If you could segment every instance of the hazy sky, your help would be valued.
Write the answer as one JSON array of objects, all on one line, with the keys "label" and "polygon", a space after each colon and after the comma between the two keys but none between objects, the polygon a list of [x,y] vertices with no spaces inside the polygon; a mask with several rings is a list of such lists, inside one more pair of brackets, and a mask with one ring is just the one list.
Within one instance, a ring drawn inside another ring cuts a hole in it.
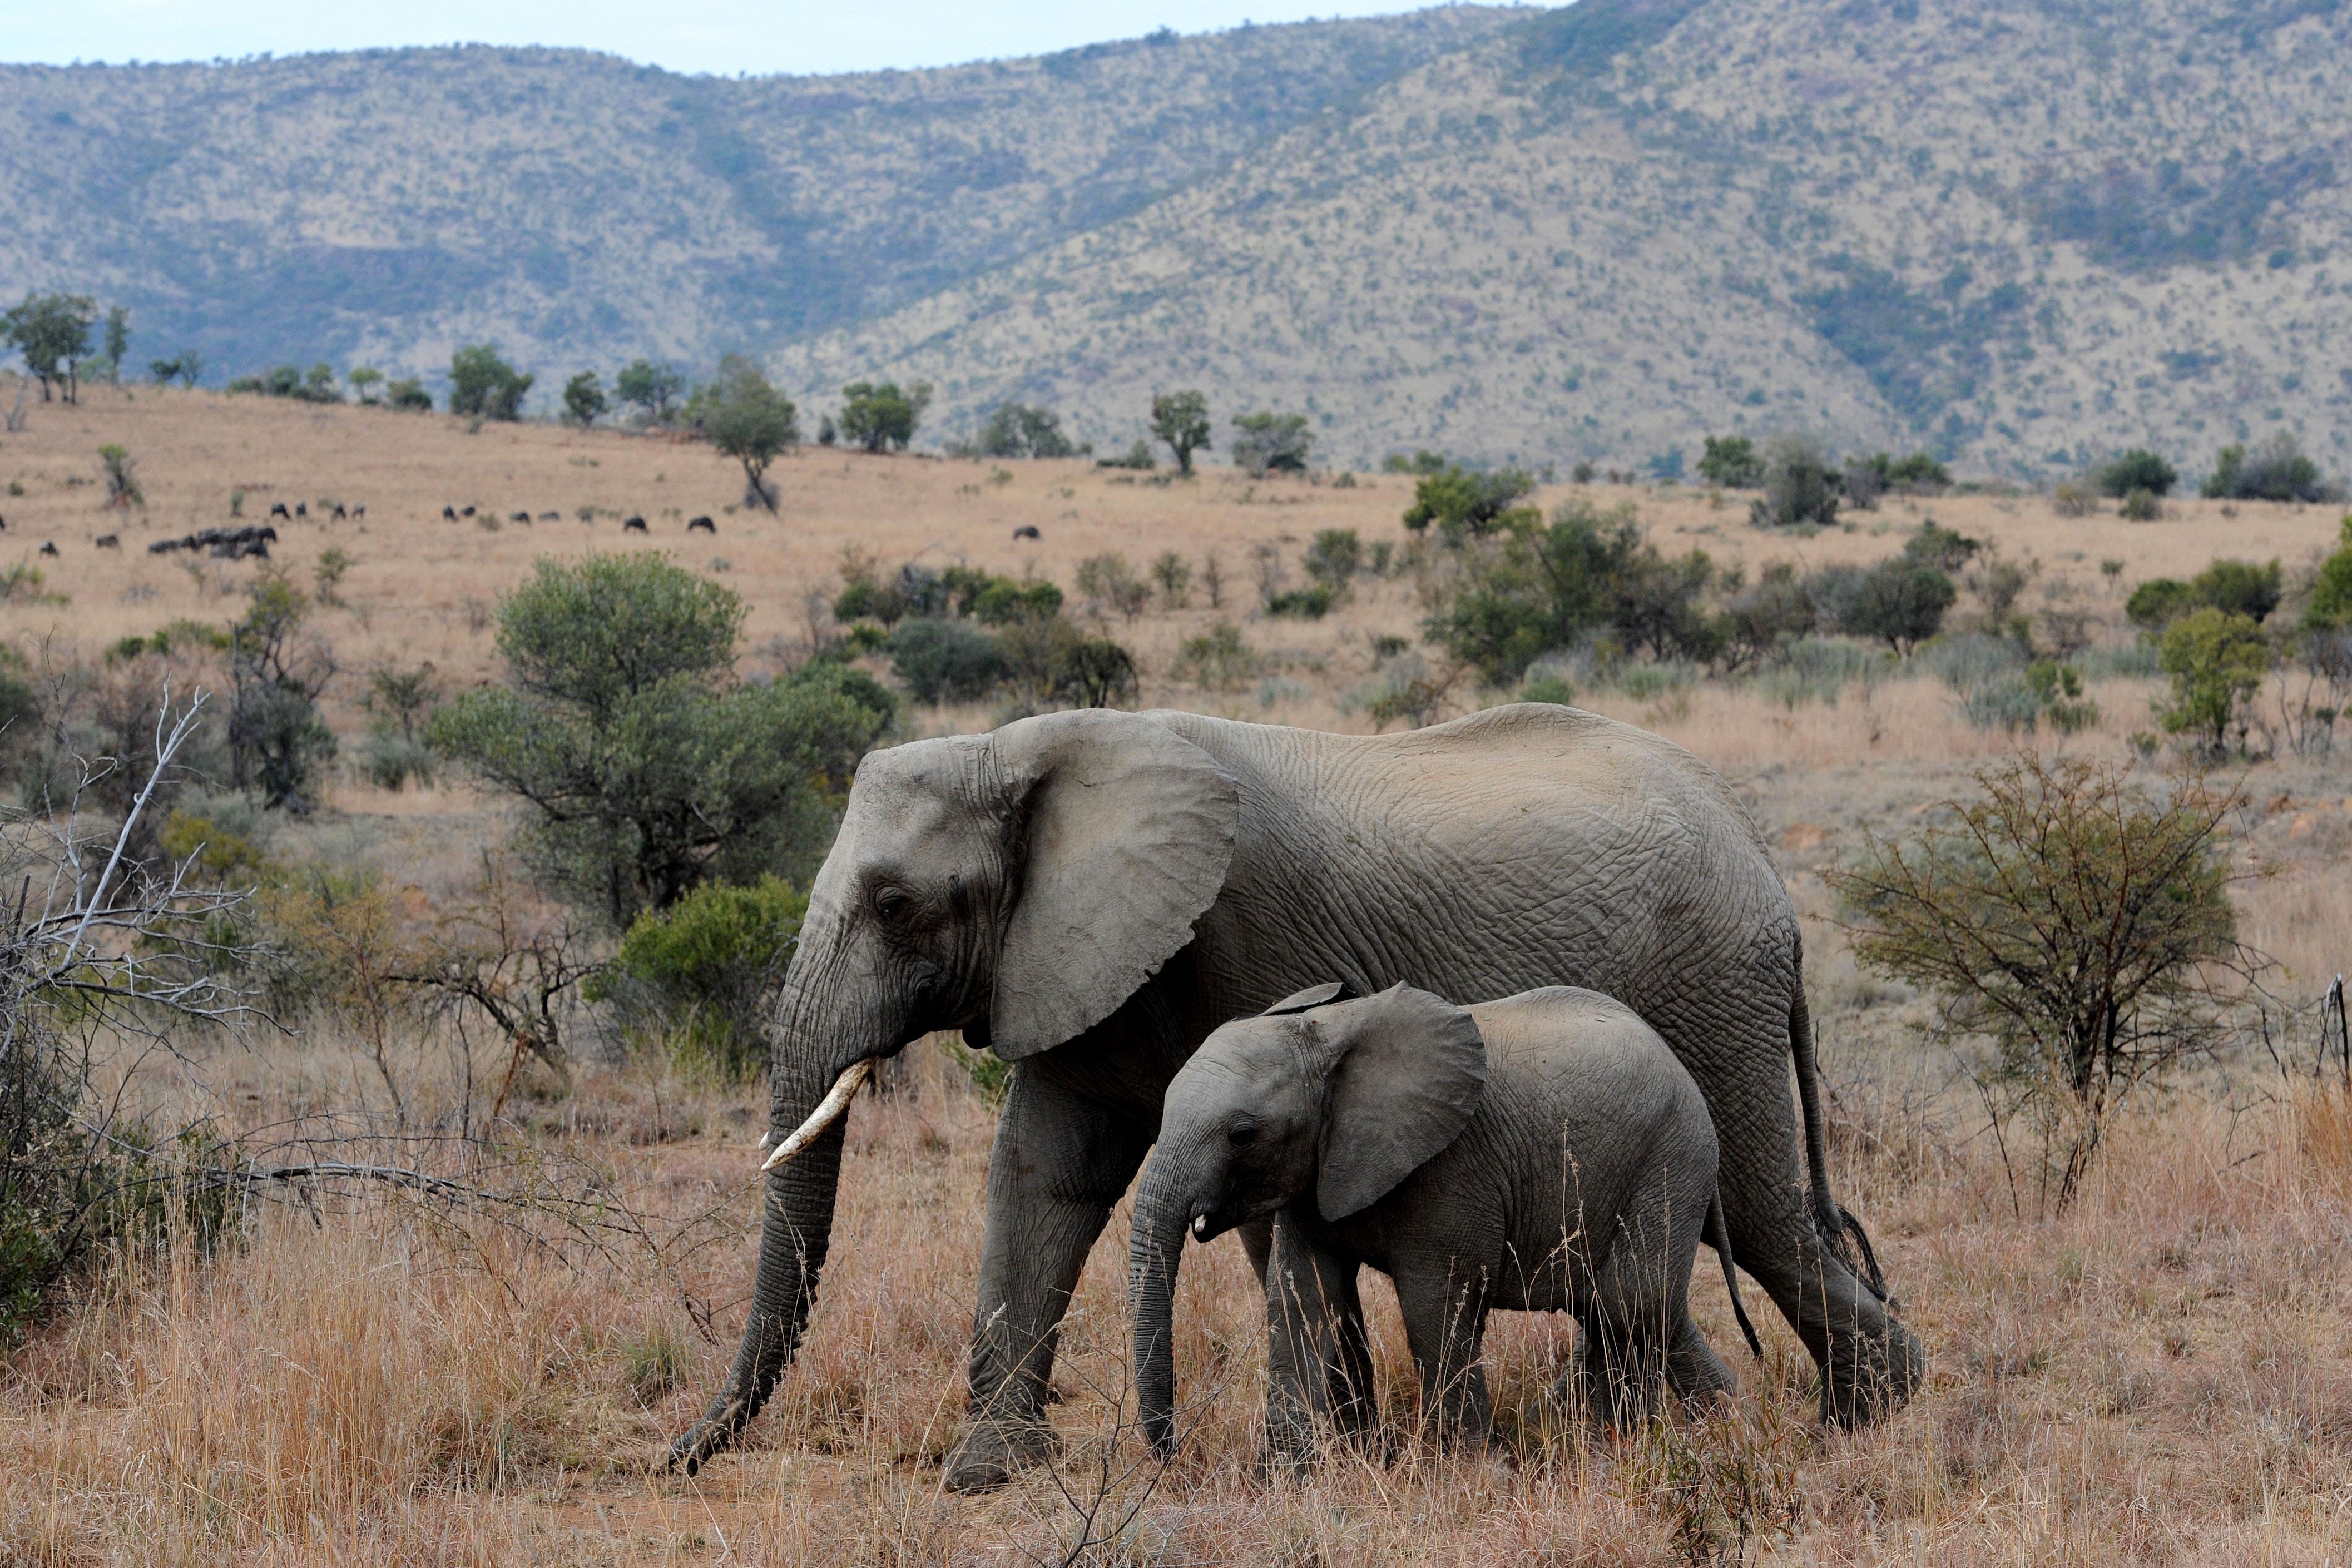
[{"label": "hazy sky", "polygon": [[824,4],[710,0],[651,5],[646,0],[403,0],[395,4],[349,5],[295,0],[0,0],[0,60],[16,62],[180,60],[466,41],[588,47],[686,72],[831,72],[947,64],[984,57],[1027,55],[1141,35],[1165,24],[1185,33],[1319,16],[1386,14],[1412,8],[1412,0],[870,0]]}]

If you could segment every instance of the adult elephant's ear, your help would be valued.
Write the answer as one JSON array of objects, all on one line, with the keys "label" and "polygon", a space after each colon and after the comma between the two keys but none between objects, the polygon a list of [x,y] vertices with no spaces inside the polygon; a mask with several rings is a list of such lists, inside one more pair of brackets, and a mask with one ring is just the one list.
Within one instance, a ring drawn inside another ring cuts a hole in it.
[{"label": "adult elephant's ear", "polygon": [[991,747],[1010,802],[1018,884],[999,957],[989,1020],[990,1045],[1002,1059],[1017,1060],[1063,1043],[1108,1017],[1190,940],[1194,923],[1219,896],[1234,852],[1239,795],[1233,777],[1206,752],[1152,720],[1115,711],[1087,710],[1020,720],[993,735]]},{"label": "adult elephant's ear", "polygon": [[1401,985],[1370,998],[1319,1009],[1309,1017],[1331,1074],[1331,1109],[1325,1125],[1317,1195],[1318,1210],[1327,1220],[1339,1220],[1370,1205],[1459,1137],[1482,1098],[1487,1073],[1486,1042],[1470,1013],[1433,994]]}]

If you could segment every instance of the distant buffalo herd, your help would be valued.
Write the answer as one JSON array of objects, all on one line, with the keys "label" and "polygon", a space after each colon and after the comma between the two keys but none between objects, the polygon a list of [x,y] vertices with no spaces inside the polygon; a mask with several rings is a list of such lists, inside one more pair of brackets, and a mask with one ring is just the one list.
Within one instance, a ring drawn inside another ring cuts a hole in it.
[{"label": "distant buffalo herd", "polygon": [[[270,546],[279,538],[275,528],[266,523],[231,528],[208,528],[183,536],[154,540],[146,547],[151,555],[206,551],[212,558],[226,559],[269,559]],[[364,520],[368,511],[364,505],[320,501],[318,520]],[[273,503],[268,516],[282,521],[309,520],[313,517],[308,501]],[[560,520],[561,512],[551,510],[537,514],[517,509],[507,519],[519,525]],[[441,519],[452,523],[477,517],[477,507],[443,506]],[[701,514],[688,520],[685,530],[717,535],[715,519]],[[649,524],[642,515],[631,515],[622,522],[623,532],[649,533]],[[94,538],[94,549],[120,549],[121,534],[110,533]],[[60,553],[53,542],[45,541],[37,553],[53,558]],[[1016,530],[1016,537],[1037,537],[1034,528]],[[488,527],[498,527],[496,514],[486,514]],[[6,528],[5,519],[0,519],[0,531]]]}]

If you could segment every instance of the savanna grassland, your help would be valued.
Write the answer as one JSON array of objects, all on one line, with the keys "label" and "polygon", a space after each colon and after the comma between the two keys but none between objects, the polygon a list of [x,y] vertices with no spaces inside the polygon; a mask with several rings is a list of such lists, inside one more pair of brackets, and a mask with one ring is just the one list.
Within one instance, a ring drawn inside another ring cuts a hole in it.
[{"label": "savanna grassland", "polygon": [[[918,1047],[899,1093],[853,1109],[836,1244],[801,1358],[742,1447],[688,1480],[654,1469],[734,1355],[756,1243],[761,1090],[674,1070],[645,1050],[583,1061],[570,1084],[513,1065],[505,1041],[314,1020],[103,1066],[124,1099],[260,1138],[294,1122],[385,1131],[396,1092],[405,1150],[512,1202],[455,1207],[393,1191],[256,1204],[235,1244],[120,1261],[80,1282],[0,1376],[0,1563],[1058,1563],[1092,1519],[1099,1563],[2344,1563],[2352,1534],[2352,1103],[2313,1082],[2315,999],[2352,938],[2352,785],[2338,751],[2235,761],[2249,804],[2231,821],[2241,935],[2276,961],[2265,982],[2303,1011],[2133,1103],[2074,1207],[2056,1217],[2020,1187],[1917,995],[1854,967],[1820,873],[1969,786],[1968,769],[2021,746],[2115,759],[2137,755],[2159,682],[2119,651],[2084,664],[2098,719],[2073,736],[1980,726],[1927,655],[1832,680],[1696,678],[1661,667],[1576,665],[1577,701],[1670,737],[1726,773],[1778,850],[1806,925],[1841,1197],[1864,1217],[1931,1364],[1930,1386],[1884,1427],[1847,1435],[1814,1424],[1810,1363],[1775,1314],[1728,1409],[1611,1441],[1544,1405],[1566,1324],[1506,1316],[1488,1340],[1504,1452],[1478,1461],[1416,1450],[1273,1484],[1254,1474],[1264,1313],[1237,1242],[1218,1241],[1183,1272],[1178,1353],[1192,1437],[1164,1475],[1125,1427],[1124,1208],[1082,1282],[1056,1377],[1064,1458],[993,1497],[945,1495],[938,1464],[959,1431],[992,1112],[945,1048]],[[1424,610],[1413,569],[1364,578],[1320,621],[1267,617],[1260,574],[1295,587],[1316,533],[1346,527],[1405,556],[1406,477],[1251,479],[1220,467],[1184,482],[1066,462],[972,462],[803,450],[778,464],[779,515],[742,510],[740,471],[703,445],[639,435],[98,387],[0,440],[0,567],[27,563],[0,624],[37,678],[183,617],[226,624],[264,563],[149,554],[151,541],[302,503],[266,564],[308,590],[328,549],[352,560],[310,622],[342,669],[323,705],[339,734],[360,731],[365,671],[427,663],[451,689],[494,675],[497,601],[543,556],[651,547],[730,584],[748,601],[747,665],[782,669],[827,635],[845,554],[1047,577],[1136,657],[1141,703],[1357,732],[1399,678],[1431,682],[1437,716],[1496,700],[1417,641]],[[1633,507],[1654,543],[1747,568],[1875,561],[1930,517],[2032,570],[2017,609],[2121,651],[2129,589],[2231,555],[2304,569],[2337,538],[2336,509],[2174,500],[2159,522],[2065,516],[2034,493],[1892,497],[1808,538],[1752,529],[1740,495],[1597,485],[1589,498]],[[273,852],[373,866],[413,921],[467,896],[511,831],[507,808],[455,780],[390,792],[343,768],[310,819],[272,827]],[[1193,567],[1187,604],[1090,609],[1075,583],[1082,559],[1118,550],[1138,569],[1171,549]],[[1177,677],[1183,646],[1223,619],[1239,631],[1251,663],[1209,685]],[[1412,1376],[1387,1287],[1370,1282],[1385,1405],[1409,1411]],[[108,509],[96,451],[113,442],[135,457],[144,507]],[[1693,1299],[1718,1346],[1738,1343],[1709,1261]],[[985,727],[992,709],[908,710],[908,734]],[[1222,605],[1209,604],[1202,562],[1222,564]]]}]

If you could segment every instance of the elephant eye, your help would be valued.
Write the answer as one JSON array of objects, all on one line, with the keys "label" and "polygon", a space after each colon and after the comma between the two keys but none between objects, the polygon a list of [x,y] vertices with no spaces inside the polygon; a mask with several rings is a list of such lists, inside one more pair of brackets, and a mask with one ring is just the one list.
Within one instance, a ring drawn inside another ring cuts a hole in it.
[{"label": "elephant eye", "polygon": [[885,891],[877,896],[876,903],[877,914],[887,923],[896,925],[905,916],[912,903],[911,898],[902,892],[894,889]]},{"label": "elephant eye", "polygon": [[1259,1130],[1257,1124],[1253,1122],[1244,1121],[1234,1124],[1229,1129],[1229,1142],[1237,1146],[1244,1146],[1255,1143]]}]

